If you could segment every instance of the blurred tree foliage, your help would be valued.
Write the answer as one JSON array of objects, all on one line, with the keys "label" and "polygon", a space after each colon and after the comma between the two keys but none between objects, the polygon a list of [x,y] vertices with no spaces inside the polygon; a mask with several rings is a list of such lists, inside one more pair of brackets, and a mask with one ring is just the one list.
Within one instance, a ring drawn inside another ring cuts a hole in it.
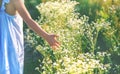
[{"label": "blurred tree foliage", "polygon": [[36,8],[36,4],[37,6],[40,2],[41,4],[41,0],[25,0],[25,4],[27,8],[33,19],[37,19],[39,17],[37,16],[41,16],[40,15],[37,9]]},{"label": "blurred tree foliage", "polygon": [[[24,33],[25,47],[25,60],[24,65],[25,63],[24,68],[24,74],[39,74],[36,70],[35,72],[35,67],[39,65],[38,60],[38,58],[41,58],[42,60],[42,55],[38,52],[35,50],[35,46],[38,44],[43,44],[40,42],[42,42],[41,38],[37,36],[34,32],[29,29],[25,23],[23,24],[25,24],[24,27]],[[41,4],[41,0],[25,0],[25,4],[28,10],[31,15],[31,16],[34,20],[39,19],[37,18],[41,16],[40,15],[37,9],[36,8],[36,4],[37,6],[40,2]]]}]

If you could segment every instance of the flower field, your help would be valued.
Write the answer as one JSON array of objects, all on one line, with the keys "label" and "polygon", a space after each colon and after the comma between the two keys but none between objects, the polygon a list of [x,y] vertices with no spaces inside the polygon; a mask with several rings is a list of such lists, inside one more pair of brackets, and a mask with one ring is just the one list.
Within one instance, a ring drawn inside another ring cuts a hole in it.
[{"label": "flower field", "polygon": [[[43,28],[48,32],[57,34],[60,37],[58,39],[61,44],[60,48],[56,50],[52,50],[49,46],[47,42],[25,27],[25,49],[33,54],[33,58],[35,54],[36,55],[34,61],[35,59],[35,65],[32,66],[36,72],[34,74],[119,74],[120,72],[120,21],[120,5],[119,7],[120,1],[118,0],[101,0],[103,1],[99,0],[98,1],[94,0],[51,0],[37,4],[36,4],[38,0],[37,0],[30,3],[35,4],[37,11],[38,15],[40,15],[36,20],[40,25]],[[33,74],[34,73],[30,72],[29,74]]]}]

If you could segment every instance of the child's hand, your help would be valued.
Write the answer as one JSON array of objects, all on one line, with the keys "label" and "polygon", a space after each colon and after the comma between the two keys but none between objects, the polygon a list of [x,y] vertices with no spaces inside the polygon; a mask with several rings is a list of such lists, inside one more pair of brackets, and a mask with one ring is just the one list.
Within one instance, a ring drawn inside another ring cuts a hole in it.
[{"label": "child's hand", "polygon": [[48,34],[48,37],[47,35],[46,40],[53,49],[57,49],[60,45],[60,44],[57,40],[56,38],[59,36],[52,34]]}]

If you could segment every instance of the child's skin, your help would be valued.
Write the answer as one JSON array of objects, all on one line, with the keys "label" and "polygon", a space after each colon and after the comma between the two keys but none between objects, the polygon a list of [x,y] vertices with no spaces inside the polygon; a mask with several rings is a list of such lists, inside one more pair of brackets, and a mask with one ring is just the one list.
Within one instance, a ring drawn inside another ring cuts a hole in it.
[{"label": "child's skin", "polygon": [[[11,1],[7,4],[6,5],[6,12],[9,14],[14,16],[15,15],[19,14],[23,19],[28,26],[35,32],[40,36],[44,38],[49,44],[53,49],[55,49],[59,47],[60,45],[56,38],[59,36],[53,34],[49,34],[41,28],[38,24],[38,23],[35,22],[31,17],[24,4],[24,1],[22,0],[9,0]],[[0,5],[2,2],[2,0],[0,0]]]}]

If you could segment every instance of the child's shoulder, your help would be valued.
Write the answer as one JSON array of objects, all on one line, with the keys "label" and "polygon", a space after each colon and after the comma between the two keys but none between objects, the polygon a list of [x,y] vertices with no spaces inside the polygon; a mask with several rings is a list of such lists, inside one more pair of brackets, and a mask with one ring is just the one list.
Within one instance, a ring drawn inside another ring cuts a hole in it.
[{"label": "child's shoulder", "polygon": [[5,6],[6,8],[6,12],[11,15],[15,15],[16,14],[16,10],[14,6],[14,2],[13,1],[15,0],[10,0],[9,3],[8,2]]}]

